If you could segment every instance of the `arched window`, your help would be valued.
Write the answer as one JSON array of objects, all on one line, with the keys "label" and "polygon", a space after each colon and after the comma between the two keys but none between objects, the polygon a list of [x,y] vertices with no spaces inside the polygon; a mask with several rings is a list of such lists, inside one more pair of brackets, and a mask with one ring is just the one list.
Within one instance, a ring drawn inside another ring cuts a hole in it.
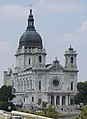
[{"label": "arched window", "polygon": [[56,105],[60,105],[60,97],[58,95],[56,98]]},{"label": "arched window", "polygon": [[66,56],[66,65],[68,62],[68,58]]},{"label": "arched window", "polygon": [[24,80],[24,92],[26,89],[26,80]]},{"label": "arched window", "polygon": [[39,61],[41,64],[42,60],[42,57],[40,55],[39,57]]},{"label": "arched window", "polygon": [[29,80],[27,78],[27,89],[29,89]]},{"label": "arched window", "polygon": [[29,22],[29,26],[32,26],[32,22]]},{"label": "arched window", "polygon": [[30,89],[32,89],[32,80],[30,80]]},{"label": "arched window", "polygon": [[20,80],[18,80],[17,83],[18,83],[17,86],[18,91],[20,91]]},{"label": "arched window", "polygon": [[66,99],[64,95],[62,98],[62,105],[65,105]]},{"label": "arched window", "polygon": [[31,59],[29,57],[29,66],[31,63]]},{"label": "arched window", "polygon": [[34,97],[32,97],[32,102],[34,102]]},{"label": "arched window", "polygon": [[40,99],[38,99],[38,104],[41,104],[42,100]]},{"label": "arched window", "polygon": [[25,99],[24,97],[24,101],[25,103]]},{"label": "arched window", "polygon": [[21,91],[23,91],[23,81],[21,81]]},{"label": "arched window", "polygon": [[73,90],[73,80],[71,83],[71,90]]},{"label": "arched window", "polygon": [[39,81],[39,90],[41,90],[41,81]]},{"label": "arched window", "polygon": [[51,99],[51,105],[54,105],[54,96],[52,94]]},{"label": "arched window", "polygon": [[73,57],[71,57],[71,63],[73,63]]}]

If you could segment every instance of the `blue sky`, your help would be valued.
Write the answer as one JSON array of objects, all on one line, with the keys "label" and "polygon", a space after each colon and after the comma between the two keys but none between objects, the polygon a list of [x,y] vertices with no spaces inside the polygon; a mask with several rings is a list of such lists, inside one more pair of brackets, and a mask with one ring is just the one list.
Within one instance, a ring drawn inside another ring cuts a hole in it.
[{"label": "blue sky", "polygon": [[64,66],[65,62],[64,63],[65,58],[64,56],[65,50],[67,50],[70,45],[71,44],[73,48],[77,51],[78,55],[77,60],[78,68],[79,70],[78,81],[86,81],[87,79],[87,75],[86,71],[87,65],[87,19],[87,0],[6,0],[1,0],[0,3],[0,77],[1,85],[3,82],[3,71],[8,69],[8,68],[13,66],[13,63],[15,66],[15,53],[18,46],[19,41],[20,37],[26,29],[27,25],[27,20],[29,13],[30,6],[30,1],[32,2],[32,7],[35,21],[35,25],[36,29],[40,34],[43,40],[43,44],[46,50],[47,54],[47,63],[50,63],[57,57],[61,64]]}]

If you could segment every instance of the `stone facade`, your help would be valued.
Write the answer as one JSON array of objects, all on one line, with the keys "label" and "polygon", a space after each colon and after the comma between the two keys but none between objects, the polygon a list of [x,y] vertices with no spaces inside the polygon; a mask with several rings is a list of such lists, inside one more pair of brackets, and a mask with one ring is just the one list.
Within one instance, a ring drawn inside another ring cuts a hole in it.
[{"label": "stone facade", "polygon": [[[36,36],[35,35],[36,30],[35,30],[33,22],[34,21],[32,13],[32,10],[30,10],[30,15],[28,21],[28,25],[27,29],[23,35],[22,34],[22,39],[19,43],[19,46],[17,50],[15,55],[16,59],[16,63],[14,67],[13,68],[9,68],[7,72],[6,70],[4,73],[4,84],[7,85],[11,85],[16,90],[15,95],[16,93],[16,97],[14,100],[16,104],[23,103],[23,107],[28,109],[36,105],[39,103],[47,102],[49,104],[57,106],[60,105],[60,106],[64,105],[68,106],[66,105],[74,104],[73,98],[77,93],[77,87],[76,89],[77,81],[77,74],[78,72],[76,58],[77,54],[75,50],[70,46],[66,52],[65,50],[65,66],[62,66],[56,57],[55,59],[52,63],[46,64],[46,51],[42,46],[41,41],[40,42],[41,38],[39,35],[40,39],[38,42],[41,44],[40,48],[39,49],[39,45],[33,43],[37,42],[35,41],[32,41],[32,49],[28,44],[26,48],[25,46],[26,42],[30,43],[32,39],[35,40]],[[25,38],[26,32],[28,32],[27,35],[31,35],[26,38],[26,36]],[[29,38],[29,41],[25,41],[25,40]],[[30,22],[32,23],[32,26],[29,25],[31,25]],[[23,45],[22,47],[22,43],[23,41]],[[21,41],[21,46],[20,44]],[[31,19],[32,17],[32,21]]]}]

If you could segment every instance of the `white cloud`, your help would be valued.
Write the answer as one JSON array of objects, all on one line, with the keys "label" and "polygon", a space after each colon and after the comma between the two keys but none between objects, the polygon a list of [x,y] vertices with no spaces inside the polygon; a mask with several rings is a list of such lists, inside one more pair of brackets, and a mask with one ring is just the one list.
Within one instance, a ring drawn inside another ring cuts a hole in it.
[{"label": "white cloud", "polygon": [[87,65],[86,66],[87,56],[87,51],[86,53],[87,47],[87,21],[83,21],[83,22],[78,29],[77,29],[71,33],[69,33],[69,32],[64,34],[62,38],[62,39],[64,42],[65,43],[73,45],[71,46],[74,47],[77,51],[78,55],[77,59],[78,57],[77,62],[79,71],[79,75],[78,80],[83,81],[87,79],[86,71]]},{"label": "white cloud", "polygon": [[7,42],[3,41],[1,41],[0,44],[0,50],[1,50],[10,46],[9,45]]},{"label": "white cloud", "polygon": [[[34,7],[36,13],[38,12],[42,13],[43,10],[44,12],[44,10],[52,12],[53,11],[61,12],[70,11],[81,11],[85,9],[85,6],[79,2],[77,2],[73,0],[55,0],[55,2],[52,0],[38,0],[38,1]],[[29,9],[29,7],[25,7],[20,5],[12,4],[11,5],[7,4],[5,5],[0,5],[0,15],[1,15],[7,18],[17,18],[26,17],[28,13]]]},{"label": "white cloud", "polygon": [[0,44],[0,59],[2,59],[7,56],[8,56],[8,54],[10,50],[10,44],[4,41],[1,41]]},{"label": "white cloud", "polygon": [[13,48],[10,43],[8,43],[5,41],[0,41],[0,77],[3,79],[2,75],[4,70],[10,66],[12,66],[13,60],[14,59],[13,56]]},{"label": "white cloud", "polygon": [[27,8],[20,5],[1,5],[0,8],[0,14],[4,16],[5,17],[11,18],[10,17],[16,18],[25,17],[26,16],[28,11]]},{"label": "white cloud", "polygon": [[0,41],[0,63],[3,62],[9,62],[9,59],[11,59],[13,55],[13,53],[14,47],[8,42],[4,41]]},{"label": "white cloud", "polygon": [[77,43],[81,45],[85,44],[83,45],[87,44],[87,21],[84,21],[78,29],[77,29],[71,33],[65,33],[63,37],[63,39],[70,42],[70,43],[74,43],[75,44],[76,43],[77,45]]},{"label": "white cloud", "polygon": [[79,30],[79,31],[84,33],[87,32],[87,21],[84,21],[81,26]]},{"label": "white cloud", "polygon": [[50,0],[39,0],[38,4],[39,8],[40,8],[44,10],[51,11],[51,12],[54,11],[62,12],[69,11],[82,11],[86,8],[85,5],[82,4],[82,3],[72,0],[54,0],[56,1]]},{"label": "white cloud", "polygon": [[12,61],[10,60],[11,58],[10,52],[11,52],[10,46],[11,48],[10,44],[5,41],[0,41],[0,80],[1,78],[0,82],[0,86],[3,85],[3,71],[10,65],[8,64]]}]

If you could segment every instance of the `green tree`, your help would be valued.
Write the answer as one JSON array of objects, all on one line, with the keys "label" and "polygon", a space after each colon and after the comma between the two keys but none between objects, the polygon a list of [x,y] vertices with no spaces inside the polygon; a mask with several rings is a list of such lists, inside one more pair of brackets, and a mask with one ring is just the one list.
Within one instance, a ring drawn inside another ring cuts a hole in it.
[{"label": "green tree", "polygon": [[74,99],[75,103],[77,104],[84,103],[82,104],[87,104],[87,81],[83,82],[79,82],[77,85],[77,88],[78,92]]},{"label": "green tree", "polygon": [[[16,91],[11,87],[13,86],[9,86],[3,85],[0,89],[0,109],[8,111],[11,111],[12,109],[16,109],[14,104],[11,102],[10,102],[13,98],[14,100],[15,94],[12,92]],[[10,108],[11,109],[8,108],[9,106]]]},{"label": "green tree", "polygon": [[13,94],[13,90],[12,86],[8,86],[4,85],[0,88],[0,101],[7,102],[13,99],[14,99],[15,95]]}]

